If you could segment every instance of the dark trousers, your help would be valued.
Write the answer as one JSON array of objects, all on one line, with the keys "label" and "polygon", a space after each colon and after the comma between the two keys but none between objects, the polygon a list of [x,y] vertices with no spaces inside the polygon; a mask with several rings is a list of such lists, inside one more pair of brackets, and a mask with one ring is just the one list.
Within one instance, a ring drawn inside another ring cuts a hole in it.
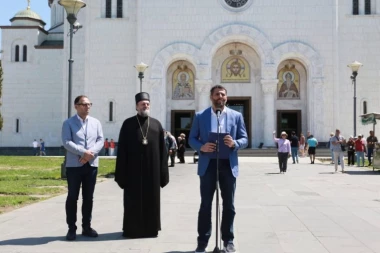
[{"label": "dark trousers", "polygon": [[98,167],[92,167],[87,163],[81,167],[67,167],[66,171],[68,186],[68,193],[66,203],[66,219],[69,229],[76,229],[77,213],[77,201],[79,196],[79,192],[82,184],[82,196],[83,200],[82,209],[82,227],[90,227],[91,225],[93,202],[93,196],[96,182]]},{"label": "dark trousers", "polygon": [[371,161],[371,158],[373,154],[374,148],[367,148],[367,152],[368,158],[369,163],[373,163]]},{"label": "dark trousers", "polygon": [[[200,177],[200,185],[201,203],[198,218],[198,243],[201,244],[207,245],[211,235],[212,227],[212,205],[215,189],[216,191],[216,159],[212,159],[210,162],[205,174]],[[222,239],[225,243],[232,242],[234,238],[233,225],[235,215],[234,198],[236,186],[236,178],[233,176],[230,165],[229,160],[220,160],[219,165],[219,180],[221,196],[223,201],[223,207],[221,227],[221,231]]]},{"label": "dark trousers", "polygon": [[179,150],[178,153],[178,157],[180,161],[180,163],[185,163],[185,159],[184,156],[185,150]]},{"label": "dark trousers", "polygon": [[109,156],[109,148],[105,148],[105,156]]},{"label": "dark trousers", "polygon": [[354,165],[355,161],[355,151],[349,151],[347,152],[348,158],[348,165]]},{"label": "dark trousers", "polygon": [[287,162],[289,153],[287,152],[278,152],[278,156],[280,172],[286,172],[287,170]]},{"label": "dark trousers", "polygon": [[168,154],[169,158],[170,156],[171,165],[174,166],[175,164],[175,160],[176,150],[172,150],[171,154]]}]

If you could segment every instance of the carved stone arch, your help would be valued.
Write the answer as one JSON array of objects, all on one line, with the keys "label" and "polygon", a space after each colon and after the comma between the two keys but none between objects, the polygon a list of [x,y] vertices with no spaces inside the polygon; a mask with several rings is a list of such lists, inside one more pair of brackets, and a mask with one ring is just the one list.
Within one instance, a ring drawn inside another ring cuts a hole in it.
[{"label": "carved stone arch", "polygon": [[174,62],[179,60],[188,61],[196,67],[199,62],[198,57],[199,53],[199,49],[192,45],[188,43],[176,43],[168,46],[161,50],[154,58],[152,63],[151,70],[150,79],[160,79],[165,78],[167,68]]},{"label": "carved stone arch", "polygon": [[274,63],[277,67],[282,61],[289,59],[294,59],[298,60],[305,65],[308,72],[308,75],[312,78],[323,77],[323,64],[322,60],[320,56],[313,48],[306,44],[298,42],[287,42],[274,48]]},{"label": "carved stone arch", "polygon": [[213,56],[218,49],[227,44],[237,42],[244,43],[250,46],[257,52],[260,57],[262,64],[268,64],[273,63],[273,49],[272,45],[264,33],[257,29],[253,27],[241,24],[236,24],[232,25],[228,25],[218,29],[209,35],[205,40],[201,47],[200,52],[201,57],[200,59],[202,64],[211,66]]}]

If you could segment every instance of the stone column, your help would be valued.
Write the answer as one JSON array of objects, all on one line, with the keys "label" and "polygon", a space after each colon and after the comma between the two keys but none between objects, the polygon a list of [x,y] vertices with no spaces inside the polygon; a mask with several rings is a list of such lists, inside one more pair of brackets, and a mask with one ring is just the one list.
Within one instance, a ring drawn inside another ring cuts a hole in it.
[{"label": "stone column", "polygon": [[263,141],[264,139],[264,146],[268,147],[272,147],[275,146],[273,140],[273,130],[276,130],[275,119],[276,115],[275,108],[275,97],[277,89],[278,79],[273,79],[269,80],[261,80],[262,90],[264,94],[264,103],[263,110],[264,108],[263,115],[264,123],[263,130],[264,136]]},{"label": "stone column", "polygon": [[200,111],[205,109],[210,106],[210,102],[209,93],[212,86],[212,80],[195,80],[195,87],[198,93],[198,97],[197,98],[198,102],[198,106],[197,111]]},{"label": "stone column", "polygon": [[323,78],[314,78],[312,79],[313,95],[313,102],[314,102],[312,106],[314,110],[313,117],[310,119],[312,127],[308,126],[312,129],[312,133],[317,139],[321,140],[325,140],[326,138],[324,132],[324,114],[325,116],[324,109],[324,82]]}]

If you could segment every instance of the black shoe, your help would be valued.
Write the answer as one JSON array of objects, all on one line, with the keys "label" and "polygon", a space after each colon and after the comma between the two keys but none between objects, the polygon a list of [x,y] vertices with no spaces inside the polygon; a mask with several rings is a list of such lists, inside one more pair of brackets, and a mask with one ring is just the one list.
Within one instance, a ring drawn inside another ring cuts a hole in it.
[{"label": "black shoe", "polygon": [[83,236],[92,237],[98,237],[98,233],[93,229],[90,227],[85,227],[87,228],[83,228],[82,233]]},{"label": "black shoe", "polygon": [[295,164],[295,162],[291,163],[294,164]]},{"label": "black shoe", "polygon": [[224,252],[227,253],[235,253],[236,251],[236,250],[233,243],[231,241],[230,243],[224,244]]},{"label": "black shoe", "polygon": [[207,245],[198,243],[197,247],[195,251],[195,253],[206,253],[207,249]]},{"label": "black shoe", "polygon": [[71,241],[77,240],[76,239],[76,230],[72,229],[69,229],[66,236],[66,240]]}]

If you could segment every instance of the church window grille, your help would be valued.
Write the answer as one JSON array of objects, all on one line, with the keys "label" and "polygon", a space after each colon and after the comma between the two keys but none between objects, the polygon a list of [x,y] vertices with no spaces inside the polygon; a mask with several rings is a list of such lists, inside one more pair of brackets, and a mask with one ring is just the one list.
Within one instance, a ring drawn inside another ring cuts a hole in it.
[{"label": "church window grille", "polygon": [[365,0],[365,13],[366,15],[370,15],[371,13],[371,0]]},{"label": "church window grille", "polygon": [[25,44],[23,47],[23,62],[27,62],[27,47]]},{"label": "church window grille", "polygon": [[19,50],[20,52],[19,48],[20,49],[19,45],[16,45],[15,50],[15,61],[18,62],[19,62]]},{"label": "church window grille", "polygon": [[113,102],[109,102],[109,120],[110,122],[114,121],[114,117],[113,112],[114,114],[113,110],[114,112],[114,104]]},{"label": "church window grille", "polygon": [[353,15],[358,15],[359,13],[359,0],[353,0]]},{"label": "church window grille", "polygon": [[18,133],[20,132],[20,120],[18,119],[16,119],[16,130],[15,128],[17,134]]},{"label": "church window grille", "polygon": [[123,16],[123,0],[117,0],[117,18],[122,18]]},{"label": "church window grille", "polygon": [[363,114],[367,114],[367,101],[363,101]]},{"label": "church window grille", "polygon": [[111,9],[112,11],[111,6],[112,8],[111,0],[106,0],[106,18],[111,18]]}]

